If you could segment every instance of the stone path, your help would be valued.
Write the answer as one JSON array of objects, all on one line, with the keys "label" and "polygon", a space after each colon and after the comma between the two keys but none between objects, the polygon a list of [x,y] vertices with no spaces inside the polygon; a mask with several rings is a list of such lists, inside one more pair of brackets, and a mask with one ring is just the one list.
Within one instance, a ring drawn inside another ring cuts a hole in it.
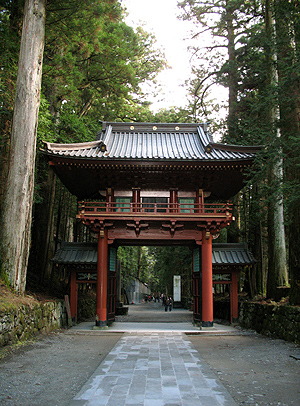
[{"label": "stone path", "polygon": [[201,358],[183,332],[165,331],[139,332],[126,332],[113,349],[107,356],[70,404],[70,406],[93,406],[97,405],[114,406],[224,406],[237,406],[234,401],[207,365]]}]

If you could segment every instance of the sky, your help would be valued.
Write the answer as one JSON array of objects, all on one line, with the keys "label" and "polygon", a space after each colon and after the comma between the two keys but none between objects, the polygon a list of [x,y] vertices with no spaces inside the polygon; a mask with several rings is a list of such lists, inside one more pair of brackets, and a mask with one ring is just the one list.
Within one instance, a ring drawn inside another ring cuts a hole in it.
[{"label": "sky", "polygon": [[160,108],[167,108],[173,106],[184,107],[187,103],[187,96],[186,91],[182,86],[184,82],[191,74],[191,70],[189,62],[190,56],[187,51],[187,43],[186,39],[189,38],[189,32],[191,28],[191,23],[179,20],[177,16],[181,13],[177,5],[178,0],[121,0],[122,5],[126,8],[129,14],[126,20],[127,24],[133,27],[142,25],[147,32],[154,34],[157,40],[157,47],[163,51],[166,57],[167,62],[171,69],[167,69],[160,73],[157,79],[163,86],[163,93],[153,101],[152,108],[155,112]]}]

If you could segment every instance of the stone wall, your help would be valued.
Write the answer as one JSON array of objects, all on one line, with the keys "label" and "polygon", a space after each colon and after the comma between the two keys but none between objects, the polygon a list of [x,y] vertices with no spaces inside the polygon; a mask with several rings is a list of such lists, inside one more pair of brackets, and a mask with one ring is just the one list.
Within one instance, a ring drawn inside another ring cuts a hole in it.
[{"label": "stone wall", "polygon": [[276,338],[280,338],[289,341],[295,342],[300,344],[300,307],[283,305],[269,304],[262,304],[248,301],[242,303],[240,309],[240,315],[239,319],[240,325],[246,328],[255,330],[259,333]]},{"label": "stone wall", "polygon": [[145,295],[147,295],[151,294],[151,290],[143,283],[137,278],[133,277],[128,286],[127,285],[125,289],[127,296],[129,305],[133,303],[136,304],[142,303],[145,297]]},{"label": "stone wall", "polygon": [[39,333],[46,333],[58,328],[65,326],[67,321],[65,305],[63,301],[51,301],[44,303],[40,303],[32,305],[24,305],[20,307],[10,307],[8,311],[2,310],[0,316],[0,347],[3,346],[13,344],[31,339]]}]

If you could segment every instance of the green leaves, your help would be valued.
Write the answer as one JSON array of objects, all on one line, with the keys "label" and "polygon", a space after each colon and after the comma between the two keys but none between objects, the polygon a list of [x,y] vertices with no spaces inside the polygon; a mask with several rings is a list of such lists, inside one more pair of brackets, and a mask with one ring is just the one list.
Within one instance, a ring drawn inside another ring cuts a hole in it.
[{"label": "green leaves", "polygon": [[[140,84],[147,80],[151,81],[165,65],[163,55],[155,48],[153,36],[145,32],[140,28],[135,31],[123,21],[122,10],[118,1],[87,1],[84,8],[76,6],[74,2],[69,0],[63,8],[56,1],[52,1],[49,8],[44,61],[44,69],[43,88],[56,122],[59,115],[59,120],[70,120],[74,123],[73,114],[77,115],[79,120],[86,118],[85,122],[94,123],[99,120],[126,120],[127,117],[134,120],[139,117],[135,116],[136,110],[140,111],[142,94],[140,88]],[[70,114],[68,119],[62,119],[67,110]],[[78,123],[78,135],[82,128]],[[81,135],[85,138],[85,130]],[[73,130],[77,127],[72,125]]]}]

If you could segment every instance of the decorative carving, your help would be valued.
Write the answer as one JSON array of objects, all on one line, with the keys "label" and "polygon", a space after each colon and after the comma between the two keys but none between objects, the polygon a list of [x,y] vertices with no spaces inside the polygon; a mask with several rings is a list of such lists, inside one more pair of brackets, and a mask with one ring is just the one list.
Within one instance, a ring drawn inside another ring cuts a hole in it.
[{"label": "decorative carving", "polygon": [[177,224],[177,221],[175,220],[170,220],[170,222],[168,223],[164,223],[162,224],[162,228],[169,229],[172,238],[173,236],[174,238],[175,231],[179,230],[177,229],[181,229],[185,226],[182,224]]},{"label": "decorative carving", "polygon": [[97,279],[97,273],[78,272],[77,271],[77,275],[76,280],[81,281],[96,281]]},{"label": "decorative carving", "polygon": [[88,219],[86,218],[82,221],[84,225],[90,228],[93,233],[99,234],[99,232],[104,230],[106,228],[110,228],[114,226],[114,223],[103,220],[95,219]]},{"label": "decorative carving", "polygon": [[150,226],[149,225],[148,223],[141,223],[141,220],[137,219],[139,220],[136,220],[131,223],[127,223],[127,227],[133,229],[134,229],[135,233],[136,233],[136,237],[139,237],[140,233],[142,229],[146,229]]}]

